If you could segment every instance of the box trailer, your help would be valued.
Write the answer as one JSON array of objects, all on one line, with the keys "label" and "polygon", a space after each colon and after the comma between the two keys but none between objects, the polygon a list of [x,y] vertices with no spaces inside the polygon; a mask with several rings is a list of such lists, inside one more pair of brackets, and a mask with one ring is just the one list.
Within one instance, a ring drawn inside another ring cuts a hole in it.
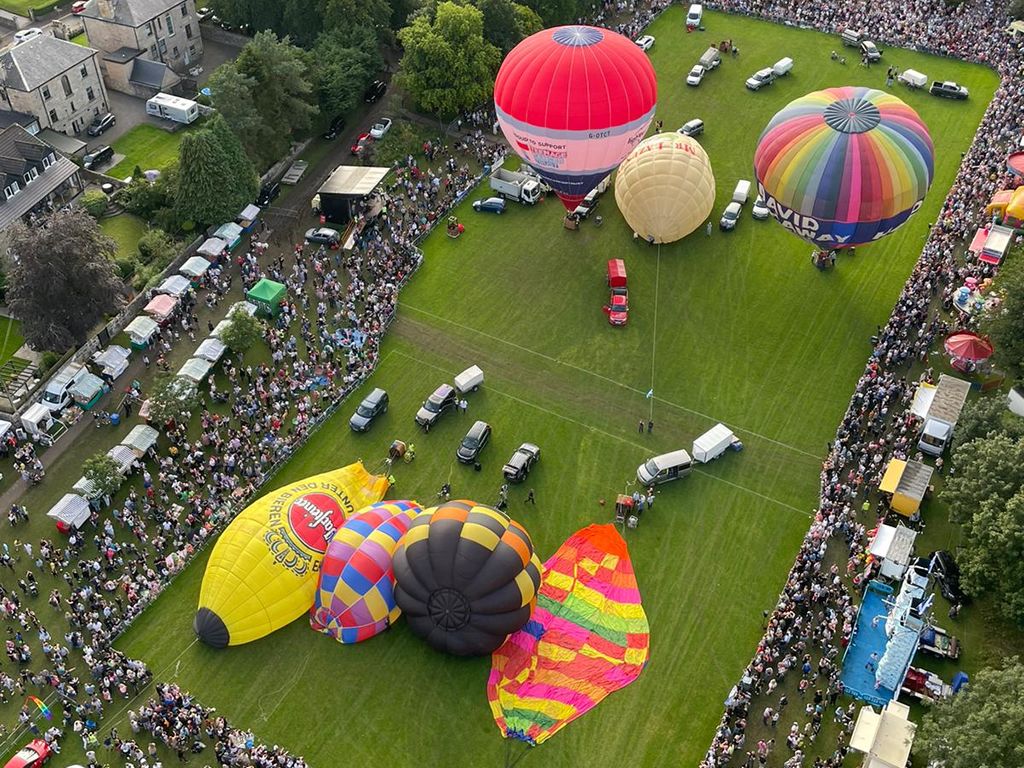
[{"label": "box trailer", "polygon": [[191,100],[165,93],[159,93],[146,101],[146,110],[147,114],[180,123],[189,124],[199,118],[199,108],[197,103]]},{"label": "box trailer", "polygon": [[721,456],[736,440],[735,433],[723,424],[719,423],[694,441],[692,448],[693,459],[702,463],[707,463]]},{"label": "box trailer", "polygon": [[923,452],[933,456],[940,456],[949,442],[971,387],[970,382],[943,374],[941,376],[924,418],[924,422],[920,435],[918,446]]}]

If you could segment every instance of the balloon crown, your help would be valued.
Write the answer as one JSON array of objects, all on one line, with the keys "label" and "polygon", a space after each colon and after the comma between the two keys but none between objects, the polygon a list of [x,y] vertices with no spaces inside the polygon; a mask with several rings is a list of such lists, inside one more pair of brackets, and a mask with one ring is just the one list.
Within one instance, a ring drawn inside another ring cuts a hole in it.
[{"label": "balloon crown", "polygon": [[600,30],[594,27],[582,26],[567,26],[556,29],[552,37],[553,40],[562,45],[574,47],[584,47],[596,44],[603,40],[604,36]]},{"label": "balloon crown", "polygon": [[872,130],[881,122],[881,113],[877,106],[864,98],[858,96],[838,100],[828,105],[824,111],[824,120],[829,127],[841,133],[862,133]]}]

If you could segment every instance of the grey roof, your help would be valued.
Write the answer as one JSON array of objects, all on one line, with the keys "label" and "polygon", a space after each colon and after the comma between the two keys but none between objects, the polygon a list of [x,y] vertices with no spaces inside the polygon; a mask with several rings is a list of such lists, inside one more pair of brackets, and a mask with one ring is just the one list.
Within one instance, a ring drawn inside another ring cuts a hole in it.
[{"label": "grey roof", "polygon": [[39,176],[29,184],[20,183],[21,190],[9,200],[0,195],[0,230],[6,227],[17,220],[77,172],[77,167],[71,160],[55,152],[55,163],[45,170],[35,156],[41,157],[52,152],[47,145],[16,124],[0,131],[0,168],[14,170],[16,166],[33,166],[39,170]]},{"label": "grey roof", "polygon": [[96,1],[89,3],[81,15],[91,19],[131,26],[138,27],[160,15],[182,4],[183,0],[109,0],[113,10],[112,18],[104,16],[101,10],[102,2]]},{"label": "grey roof", "polygon": [[10,48],[0,56],[0,66],[6,74],[7,87],[29,93],[92,57],[96,53],[94,49],[72,43],[44,34]]},{"label": "grey roof", "polygon": [[133,83],[157,89],[162,87],[168,68],[166,64],[141,58],[137,58],[134,62],[129,80]]},{"label": "grey roof", "polygon": [[4,109],[0,111],[0,129],[4,129],[11,125],[20,125],[26,129],[34,123],[38,126],[38,119],[33,115]]},{"label": "grey roof", "polygon": [[139,56],[144,52],[139,49],[125,46],[114,51],[103,53],[103,60],[114,63],[125,63]]}]

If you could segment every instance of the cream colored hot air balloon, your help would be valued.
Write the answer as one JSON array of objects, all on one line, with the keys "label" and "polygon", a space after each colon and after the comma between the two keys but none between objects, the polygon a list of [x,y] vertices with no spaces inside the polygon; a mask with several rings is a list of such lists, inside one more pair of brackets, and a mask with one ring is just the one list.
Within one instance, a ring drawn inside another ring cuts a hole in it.
[{"label": "cream colored hot air balloon", "polygon": [[616,203],[630,227],[642,238],[658,243],[670,243],[685,237],[706,221],[713,208],[715,196],[715,180],[707,154],[695,139],[678,133],[661,133],[645,139],[629,154],[619,167],[615,182]]}]

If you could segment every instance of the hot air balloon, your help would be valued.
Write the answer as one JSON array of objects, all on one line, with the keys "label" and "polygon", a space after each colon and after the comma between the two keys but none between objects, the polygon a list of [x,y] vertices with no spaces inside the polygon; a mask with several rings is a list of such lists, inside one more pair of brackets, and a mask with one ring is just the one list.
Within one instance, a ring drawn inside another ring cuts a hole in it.
[{"label": "hot air balloon", "polygon": [[608,695],[636,680],[649,659],[649,627],[625,541],[612,525],[591,525],[573,534],[544,565],[544,573],[534,614],[524,627],[513,635],[494,653],[486,690],[492,713],[503,736],[523,741],[532,746],[540,744],[573,720],[590,710]]},{"label": "hot air balloon", "polygon": [[308,611],[313,601],[318,573],[327,544],[350,514],[382,498],[388,487],[387,478],[369,474],[360,462],[306,478],[266,494],[241,512],[222,533],[214,546],[203,577],[194,629],[200,639],[213,647],[242,644],[258,639],[289,623]]},{"label": "hot air balloon", "polygon": [[393,561],[396,580],[395,597],[412,631],[438,650],[458,655],[485,655],[498,648],[509,634],[519,629],[529,619],[540,578],[540,566],[529,535],[520,525],[495,509],[471,501],[457,500],[429,509],[415,519],[396,550]]},{"label": "hot air balloon", "polygon": [[678,133],[661,133],[645,139],[626,158],[619,167],[615,182],[616,203],[630,227],[645,240],[658,243],[670,243],[684,237],[699,227],[712,211],[715,195],[715,181],[707,154],[695,139]]},{"label": "hot air balloon", "polygon": [[511,148],[551,186],[568,210],[573,211],[588,193],[643,139],[655,111],[657,91],[655,72],[646,55],[632,41],[607,29],[577,25],[545,29],[521,41],[505,58],[495,80],[494,97],[498,121]]},{"label": "hot air balloon", "polygon": [[310,623],[312,628],[345,644],[360,642],[384,631],[400,614],[393,595],[394,576],[392,558],[399,541],[408,529],[413,519],[422,511],[417,503],[409,501],[385,501],[369,506],[347,520],[328,544],[320,572],[320,579],[313,606],[310,610]]},{"label": "hot air balloon", "polygon": [[894,231],[918,209],[934,178],[934,149],[928,130],[916,112],[896,96],[868,87],[840,87],[813,92],[791,102],[773,117],[760,137],[754,158],[754,170],[759,190],[772,214],[782,225],[806,241],[825,249],[849,247],[872,242]]}]

